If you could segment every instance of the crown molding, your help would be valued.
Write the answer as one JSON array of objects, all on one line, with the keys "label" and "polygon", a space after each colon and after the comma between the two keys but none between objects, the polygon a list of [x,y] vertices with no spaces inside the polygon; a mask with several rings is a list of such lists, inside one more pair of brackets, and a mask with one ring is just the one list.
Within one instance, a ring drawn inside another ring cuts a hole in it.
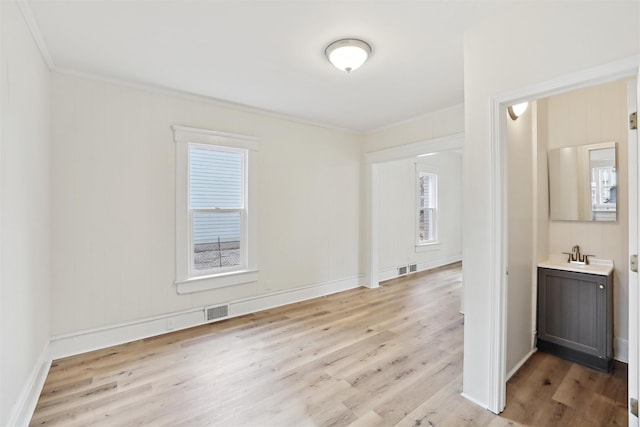
[{"label": "crown molding", "polygon": [[172,96],[192,101],[202,102],[211,105],[253,114],[259,114],[264,116],[309,126],[348,133],[354,135],[362,135],[362,132],[353,129],[345,128],[302,118],[261,108],[219,99],[212,97],[172,88],[122,78],[110,77],[98,74],[85,72],[54,66],[52,71],[63,75],[67,75],[111,84],[118,85],[162,95]]},{"label": "crown molding", "polygon": [[460,103],[452,106],[447,107],[416,116],[412,117],[396,122],[373,129],[369,130],[363,132],[363,135],[370,135],[386,130],[400,126],[409,124],[432,116],[440,114],[447,111],[462,108],[464,109],[464,103]]},{"label": "crown molding", "polygon": [[29,29],[45,63],[50,71],[55,68],[55,64],[37,23],[33,15],[31,7],[29,5],[27,0],[15,0],[22,14],[26,24]]}]

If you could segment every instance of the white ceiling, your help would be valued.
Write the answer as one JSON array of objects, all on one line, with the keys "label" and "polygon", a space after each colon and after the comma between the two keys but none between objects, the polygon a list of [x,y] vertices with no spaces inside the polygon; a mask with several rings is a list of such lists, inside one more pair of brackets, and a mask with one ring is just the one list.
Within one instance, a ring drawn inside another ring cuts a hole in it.
[{"label": "white ceiling", "polygon": [[[366,131],[462,103],[463,99],[463,34],[465,29],[504,6],[505,2],[467,1],[274,1],[104,0],[28,0],[29,6],[56,68],[173,89],[258,108],[323,124],[361,131]],[[369,61],[361,68],[348,75],[332,67],[323,55],[324,48],[333,40],[346,37],[360,38],[370,43],[374,51]]]}]

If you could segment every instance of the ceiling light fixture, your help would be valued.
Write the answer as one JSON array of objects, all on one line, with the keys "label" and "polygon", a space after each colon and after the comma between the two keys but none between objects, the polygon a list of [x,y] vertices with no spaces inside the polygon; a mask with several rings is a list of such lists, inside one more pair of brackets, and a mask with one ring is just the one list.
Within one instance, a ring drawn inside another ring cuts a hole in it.
[{"label": "ceiling light fixture", "polygon": [[519,117],[527,110],[528,106],[528,102],[524,102],[522,103],[516,104],[508,107],[508,113],[511,118],[511,119],[515,121]]},{"label": "ceiling light fixture", "polygon": [[328,60],[337,68],[348,73],[360,67],[368,58],[372,52],[371,46],[367,43],[358,39],[340,39],[329,44],[325,50],[325,54]]}]

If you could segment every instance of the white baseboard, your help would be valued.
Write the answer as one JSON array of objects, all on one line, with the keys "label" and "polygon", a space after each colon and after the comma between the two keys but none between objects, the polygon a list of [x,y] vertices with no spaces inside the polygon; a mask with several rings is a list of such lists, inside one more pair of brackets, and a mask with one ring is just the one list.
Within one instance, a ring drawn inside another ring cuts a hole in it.
[{"label": "white baseboard", "polygon": [[614,359],[628,364],[628,340],[623,338],[615,337],[614,340]]},{"label": "white baseboard", "polygon": [[397,277],[399,277],[398,274],[398,267],[390,267],[392,268],[387,268],[379,271],[378,279],[381,283],[382,282],[393,279]]},{"label": "white baseboard", "polygon": [[510,378],[522,367],[537,350],[537,348],[534,348],[528,352],[511,370],[511,371],[507,373],[505,381],[509,381]]},{"label": "white baseboard", "polygon": [[342,279],[335,280],[293,289],[289,290],[280,291],[268,294],[251,297],[240,300],[233,301],[229,303],[229,317],[234,317],[264,310],[302,301],[336,293],[360,287],[361,283],[364,279],[364,275],[358,275]]},{"label": "white baseboard", "polygon": [[129,342],[199,325],[204,323],[204,312],[203,308],[178,312],[122,323],[52,337],[50,345],[50,355],[53,360]]},{"label": "white baseboard", "polygon": [[[57,359],[163,334],[178,330],[205,324],[205,307],[201,307],[184,311],[165,314],[148,318],[52,337],[49,349],[50,359]],[[229,306],[229,315],[217,320],[222,320],[306,300],[360,287],[363,277],[360,275],[311,285],[218,304]]]},{"label": "white baseboard", "polygon": [[461,394],[462,397],[479,406],[483,408],[488,410],[488,405],[470,396],[463,392]]},{"label": "white baseboard", "polygon": [[436,258],[435,259],[419,263],[418,262],[417,269],[419,273],[423,271],[440,267],[457,262],[462,261],[462,255],[463,254],[459,253],[454,255],[446,257]]},{"label": "white baseboard", "polygon": [[16,427],[29,425],[45,381],[48,374],[51,363],[49,355],[48,342],[44,347],[33,368],[28,380],[23,387],[16,403],[9,418],[7,425]]},{"label": "white baseboard", "polygon": [[[417,262],[417,271],[409,274],[412,274],[451,264],[462,260],[462,254],[457,254],[450,256],[437,258],[423,262]],[[379,271],[378,280],[381,282],[399,277],[398,272],[398,268],[401,266],[393,266],[395,267],[386,268]]]}]

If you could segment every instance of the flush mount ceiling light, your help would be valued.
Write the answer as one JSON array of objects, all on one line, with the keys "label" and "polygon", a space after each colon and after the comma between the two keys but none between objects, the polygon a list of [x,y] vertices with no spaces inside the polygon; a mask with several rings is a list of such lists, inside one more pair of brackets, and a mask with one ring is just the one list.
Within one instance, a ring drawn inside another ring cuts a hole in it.
[{"label": "flush mount ceiling light", "polygon": [[524,102],[522,103],[516,104],[508,107],[508,113],[511,118],[511,119],[515,121],[519,117],[527,110],[528,106],[528,102]]},{"label": "flush mount ceiling light", "polygon": [[358,39],[342,39],[333,42],[326,47],[325,54],[328,60],[337,68],[348,73],[360,67],[365,62],[372,52],[371,46],[367,43]]}]

